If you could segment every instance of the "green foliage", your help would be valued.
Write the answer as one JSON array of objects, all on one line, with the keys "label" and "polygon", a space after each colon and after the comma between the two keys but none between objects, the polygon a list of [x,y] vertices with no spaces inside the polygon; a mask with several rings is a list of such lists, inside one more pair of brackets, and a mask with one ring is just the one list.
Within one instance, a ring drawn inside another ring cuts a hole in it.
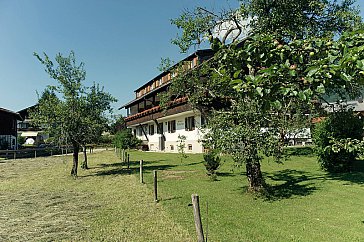
[{"label": "green foliage", "polygon": [[220,156],[217,155],[216,152],[210,151],[207,153],[206,153],[203,155],[204,161],[203,163],[207,171],[207,173],[210,177],[211,176],[215,174],[217,169],[219,168],[221,164],[221,160]]},{"label": "green foliage", "polygon": [[161,58],[161,61],[159,66],[158,69],[160,72],[164,72],[166,71],[174,65],[174,61],[169,58]]},{"label": "green foliage", "polygon": [[274,33],[279,35],[286,39],[303,39],[315,36],[319,37],[330,36],[341,33],[345,30],[351,30],[362,23],[359,12],[354,6],[355,0],[332,1],[322,0],[270,0],[266,1],[254,0],[244,0],[241,5],[240,12],[243,19],[250,19],[250,23],[251,31],[257,33]]},{"label": "green foliage", "polygon": [[19,135],[17,138],[17,141],[19,145],[21,145],[25,144],[26,138],[22,136]]},{"label": "green foliage", "polygon": [[200,45],[203,41],[206,35],[207,30],[213,27],[214,19],[212,15],[205,12],[200,8],[197,8],[194,12],[185,11],[177,18],[171,20],[171,24],[175,25],[178,28],[183,30],[181,36],[177,35],[177,37],[171,41],[171,42],[179,47],[182,53],[186,53],[189,48],[194,45]]},{"label": "green foliage", "polygon": [[189,158],[188,157],[185,152],[186,147],[185,142],[187,137],[184,135],[179,134],[178,137],[177,144],[178,142],[177,147],[177,148],[180,158],[182,164],[183,159]]},{"label": "green foliage", "polygon": [[315,126],[313,134],[313,138],[317,148],[317,153],[319,158],[319,162],[322,168],[329,171],[337,172],[350,170],[352,163],[363,150],[362,138],[363,128],[363,121],[353,114],[352,110],[339,110],[339,111],[332,113],[326,118]]},{"label": "green foliage", "polygon": [[114,136],[113,143],[115,146],[115,147],[123,149],[128,149],[137,148],[142,142],[142,141],[135,137],[133,135],[130,129],[123,129],[125,130],[118,131]]},{"label": "green foliage", "polygon": [[89,143],[93,143],[100,137],[102,133],[107,127],[108,119],[107,114],[112,112],[110,103],[116,101],[111,95],[100,88],[98,84],[94,84],[90,87],[86,87],[82,84],[86,77],[86,73],[83,63],[77,64],[75,58],[74,52],[70,52],[69,56],[65,57],[61,54],[57,54],[55,58],[57,65],[55,65],[45,53],[43,58],[36,53],[34,55],[45,67],[45,71],[58,83],[55,85],[49,85],[38,98],[39,105],[31,114],[35,124],[40,126],[44,125],[50,135],[61,144],[72,144],[74,152],[74,166],[70,174],[77,176],[78,156],[79,147]]},{"label": "green foliage", "polygon": [[115,134],[119,131],[124,130],[122,129],[126,129],[126,126],[125,121],[123,116],[116,115],[114,118],[114,120],[110,126],[110,133],[114,135]]}]

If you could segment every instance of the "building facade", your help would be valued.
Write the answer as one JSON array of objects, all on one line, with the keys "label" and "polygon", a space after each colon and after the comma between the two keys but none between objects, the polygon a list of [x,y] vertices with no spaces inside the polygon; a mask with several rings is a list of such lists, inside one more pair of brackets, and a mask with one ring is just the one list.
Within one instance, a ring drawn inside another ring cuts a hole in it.
[{"label": "building facade", "polygon": [[22,119],[22,120],[17,122],[18,130],[18,134],[22,137],[24,137],[25,143],[19,145],[39,146],[42,145],[47,138],[49,138],[49,136],[47,133],[43,131],[42,127],[35,126],[32,122],[30,115],[31,110],[37,107],[37,105],[33,105],[33,106],[28,107],[19,111],[18,112]]},{"label": "building facade", "polygon": [[200,153],[205,151],[201,141],[203,137],[203,132],[201,128],[204,124],[204,119],[198,111],[193,109],[188,103],[186,98],[182,97],[177,99],[171,100],[166,110],[162,110],[160,106],[160,100],[158,95],[163,92],[167,91],[169,85],[176,74],[173,70],[182,62],[186,69],[198,68],[201,63],[211,58],[213,55],[213,50],[199,50],[189,56],[168,70],[162,73],[139,88],[135,90],[135,99],[121,107],[127,109],[127,117],[125,118],[126,126],[131,129],[133,134],[142,141],[147,150],[154,151],[177,152],[182,137],[186,138],[184,139],[185,152],[190,153]]},{"label": "building facade", "polygon": [[17,122],[18,120],[22,120],[21,116],[17,113],[3,108],[0,108],[0,150],[3,149],[10,149],[14,150],[17,149]]}]

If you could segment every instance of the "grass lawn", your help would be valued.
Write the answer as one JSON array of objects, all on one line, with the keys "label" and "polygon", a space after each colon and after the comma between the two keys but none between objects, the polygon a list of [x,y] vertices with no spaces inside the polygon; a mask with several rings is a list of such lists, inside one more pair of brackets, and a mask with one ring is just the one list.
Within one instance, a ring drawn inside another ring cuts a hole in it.
[{"label": "grass lawn", "polygon": [[79,170],[79,179],[74,179],[69,175],[71,167],[72,156],[54,157],[31,159],[10,160],[0,164],[0,241],[152,241],[169,241],[174,238],[178,241],[194,241],[188,232],[174,221],[160,204],[155,205],[153,201],[149,198],[153,196],[146,186],[141,186],[136,177],[125,172],[120,168],[114,152],[106,152],[95,153],[89,157],[91,169],[85,171]]},{"label": "grass lawn", "polygon": [[[280,165],[268,160],[263,161],[262,167],[267,183],[271,185],[270,191],[265,197],[256,197],[246,193],[247,181],[242,169],[235,168],[231,162],[226,161],[219,171],[218,181],[211,182],[205,173],[201,155],[190,155],[182,164],[176,155],[168,154],[132,152],[131,157],[135,160],[144,159],[146,163],[146,185],[153,190],[151,169],[160,169],[159,178],[160,203],[169,213],[174,220],[188,230],[191,235],[195,233],[193,221],[192,210],[188,205],[191,201],[191,194],[196,193],[200,195],[201,209],[205,234],[207,223],[209,241],[364,241],[364,166],[358,162],[359,171],[340,175],[330,175],[320,170],[315,157],[304,156],[296,156]],[[208,216],[205,208],[208,204]]]},{"label": "grass lawn", "polygon": [[[191,155],[181,163],[178,155],[135,151],[130,152],[131,164],[131,175],[111,150],[93,154],[89,157],[91,169],[84,171],[80,170],[78,179],[74,179],[69,176],[72,156],[14,160],[0,162],[0,241],[48,241],[52,240],[83,241],[196,241],[191,202],[191,194],[198,193],[200,198],[204,229],[208,234],[209,241],[362,241],[364,237],[364,169],[340,175],[330,175],[320,170],[314,157],[294,157],[283,164],[277,164],[268,160],[263,161],[262,167],[267,183],[272,185],[267,196],[257,197],[245,192],[247,184],[243,169],[233,168],[231,161],[226,161],[219,170],[218,181],[212,182],[206,177],[201,155]],[[154,204],[153,197],[152,170],[158,170],[159,204]],[[145,160],[145,184],[139,184],[139,159]],[[208,216],[205,208],[208,202]]]}]

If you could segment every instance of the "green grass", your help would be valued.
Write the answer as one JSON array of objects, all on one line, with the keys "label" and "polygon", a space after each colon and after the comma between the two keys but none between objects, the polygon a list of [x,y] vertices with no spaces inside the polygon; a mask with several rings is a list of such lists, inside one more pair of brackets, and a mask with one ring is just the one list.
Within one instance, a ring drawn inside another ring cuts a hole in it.
[{"label": "green grass", "polygon": [[[228,161],[224,163],[219,171],[218,181],[213,182],[206,176],[201,155],[191,155],[182,164],[176,155],[168,154],[134,152],[130,155],[135,160],[144,159],[146,163],[146,184],[152,190],[152,177],[151,170],[160,168],[159,179],[160,203],[176,221],[188,230],[190,234],[194,234],[192,208],[188,206],[191,200],[191,194],[196,193],[200,195],[203,223],[205,230],[208,222],[208,231],[209,241],[359,241],[364,239],[364,214],[363,210],[364,192],[364,169],[355,172],[338,175],[330,175],[320,170],[315,157],[296,156],[280,165],[268,160],[263,161],[262,168],[266,181],[270,186],[266,195],[259,197],[246,193],[247,182],[243,169],[234,168],[233,164]],[[208,202],[208,217],[206,208]]]},{"label": "green grass", "polygon": [[[294,157],[280,165],[266,159],[261,166],[267,182],[270,186],[266,195],[258,197],[246,192],[247,181],[242,168],[234,168],[231,161],[226,161],[219,170],[218,181],[213,182],[206,176],[201,155],[191,155],[181,163],[177,154],[130,151],[131,163],[130,173],[111,150],[94,154],[89,157],[91,169],[86,171],[80,170],[78,180],[69,177],[72,156],[14,160],[0,162],[0,241],[145,241],[196,241],[191,202],[191,194],[196,193],[200,195],[201,210],[205,234],[208,226],[209,241],[361,241],[364,237],[364,171],[362,163],[358,163],[358,171],[337,175],[330,175],[320,170],[315,157]],[[159,204],[154,204],[153,197],[152,170],[158,170]],[[144,159],[145,184],[139,184],[139,159]],[[205,208],[208,202],[208,216]]]},{"label": "green grass", "polygon": [[125,173],[123,169],[119,168],[118,161],[113,152],[103,152],[94,154],[89,157],[91,170],[79,171],[79,179],[74,179],[69,176],[72,156],[30,159],[12,160],[0,164],[0,241],[138,241],[171,241],[170,238],[176,238],[176,241],[192,241],[191,236],[181,226],[174,222],[164,210],[161,204],[155,205],[152,198],[152,194],[147,187],[139,184],[135,176]]}]

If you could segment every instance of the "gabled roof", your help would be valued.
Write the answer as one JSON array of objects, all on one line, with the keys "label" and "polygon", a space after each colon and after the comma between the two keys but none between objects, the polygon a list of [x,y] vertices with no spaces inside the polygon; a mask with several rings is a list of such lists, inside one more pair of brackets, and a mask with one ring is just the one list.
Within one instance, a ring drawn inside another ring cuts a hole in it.
[{"label": "gabled roof", "polygon": [[19,111],[18,112],[24,121],[25,118],[26,120],[26,118],[29,114],[29,110],[30,110],[38,106],[38,104],[36,104],[31,106],[30,106]]},{"label": "gabled roof", "polygon": [[22,121],[23,120],[21,116],[20,117],[19,113],[14,112],[7,109],[3,108],[0,107],[0,112],[3,112],[13,116],[18,120]]}]

